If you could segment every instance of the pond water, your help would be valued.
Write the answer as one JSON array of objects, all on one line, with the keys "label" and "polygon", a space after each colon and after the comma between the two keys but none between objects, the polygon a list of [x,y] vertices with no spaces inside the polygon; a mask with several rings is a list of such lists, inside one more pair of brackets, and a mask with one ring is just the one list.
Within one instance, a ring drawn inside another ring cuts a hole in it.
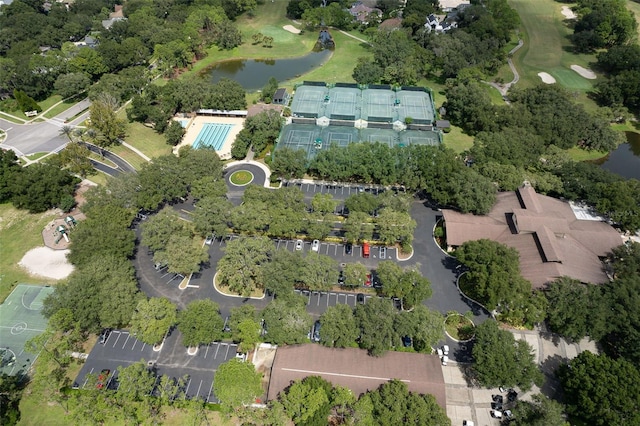
[{"label": "pond water", "polygon": [[625,132],[628,143],[622,144],[607,156],[595,162],[605,169],[620,175],[626,178],[634,178],[640,180],[640,133],[632,132]]},{"label": "pond water", "polygon": [[331,50],[323,50],[318,52],[312,52],[302,57],[285,59],[242,59],[230,60],[217,63],[208,68],[206,73],[214,84],[222,78],[228,78],[237,81],[249,92],[259,90],[263,88],[271,77],[275,77],[280,82],[295,78],[320,66],[331,56]]}]

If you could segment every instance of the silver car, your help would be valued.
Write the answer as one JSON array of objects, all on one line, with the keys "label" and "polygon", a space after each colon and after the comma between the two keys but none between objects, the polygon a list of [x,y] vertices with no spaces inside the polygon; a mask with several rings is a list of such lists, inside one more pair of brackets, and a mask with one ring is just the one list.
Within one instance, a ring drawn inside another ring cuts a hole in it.
[{"label": "silver car", "polygon": [[295,250],[297,251],[301,251],[303,248],[303,244],[304,244],[302,240],[297,240],[295,244]]},{"label": "silver car", "polygon": [[382,259],[386,259],[387,248],[385,247],[381,247],[379,250],[379,258]]}]

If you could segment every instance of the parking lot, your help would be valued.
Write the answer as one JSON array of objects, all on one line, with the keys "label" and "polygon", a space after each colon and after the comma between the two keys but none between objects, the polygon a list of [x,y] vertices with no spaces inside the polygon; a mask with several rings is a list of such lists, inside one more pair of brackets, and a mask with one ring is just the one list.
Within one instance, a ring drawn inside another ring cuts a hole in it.
[{"label": "parking lot", "polygon": [[175,330],[167,337],[159,351],[154,351],[152,346],[141,342],[127,331],[121,330],[114,330],[109,335],[104,344],[96,343],[73,384],[74,387],[83,388],[88,384],[87,374],[93,374],[98,375],[105,370],[110,370],[102,384],[103,388],[115,390],[119,388],[118,377],[118,366],[126,367],[143,359],[157,375],[156,385],[163,374],[175,379],[186,378],[183,391],[187,398],[198,397],[208,402],[217,402],[213,390],[214,375],[219,365],[237,356],[237,345],[231,343],[215,342],[199,348],[196,354],[190,356],[187,352],[187,348],[183,346],[180,333]]},{"label": "parking lot", "polygon": [[155,264],[154,267],[155,271],[158,273],[160,281],[166,284],[169,284],[173,283],[177,285],[184,279],[184,275],[180,274],[168,272],[166,265],[161,265]]}]

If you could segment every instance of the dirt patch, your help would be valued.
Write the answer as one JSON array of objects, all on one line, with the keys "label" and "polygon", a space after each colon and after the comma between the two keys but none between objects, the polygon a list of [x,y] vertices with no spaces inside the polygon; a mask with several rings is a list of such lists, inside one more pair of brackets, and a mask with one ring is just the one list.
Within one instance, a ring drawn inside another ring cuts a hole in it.
[{"label": "dirt patch", "polygon": [[565,18],[565,19],[569,19],[572,20],[577,18],[577,16],[570,8],[566,6],[562,6],[561,12]]},{"label": "dirt patch", "polygon": [[584,78],[593,80],[597,78],[596,74],[591,70],[578,65],[571,65],[571,69],[577,73]]},{"label": "dirt patch", "polygon": [[549,74],[545,72],[541,72],[537,75],[542,79],[543,83],[548,84],[552,84],[556,83],[556,81],[554,77]]},{"label": "dirt patch", "polygon": [[291,25],[286,25],[282,27],[284,28],[283,29],[290,32],[294,34],[300,34],[301,31],[293,26]]},{"label": "dirt patch", "polygon": [[74,268],[68,261],[66,257],[69,250],[56,250],[46,247],[37,247],[27,252],[18,264],[25,269],[32,275],[58,280],[66,278],[73,272]]}]

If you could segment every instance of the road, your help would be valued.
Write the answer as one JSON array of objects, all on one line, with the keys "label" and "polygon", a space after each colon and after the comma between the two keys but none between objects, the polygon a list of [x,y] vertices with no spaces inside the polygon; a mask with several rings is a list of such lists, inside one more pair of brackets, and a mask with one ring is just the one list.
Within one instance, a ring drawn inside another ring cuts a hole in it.
[{"label": "road", "polygon": [[[40,152],[56,152],[62,149],[68,142],[67,136],[60,135],[60,130],[63,126],[68,125],[73,127],[85,120],[88,115],[88,111],[83,113],[90,106],[90,101],[87,99],[81,101],[52,119],[47,119],[41,122],[34,122],[26,124],[16,124],[0,117],[0,128],[6,132],[6,139],[1,146],[6,149],[11,149],[19,156],[24,156]],[[80,115],[66,124],[65,120],[80,113]]]}]

